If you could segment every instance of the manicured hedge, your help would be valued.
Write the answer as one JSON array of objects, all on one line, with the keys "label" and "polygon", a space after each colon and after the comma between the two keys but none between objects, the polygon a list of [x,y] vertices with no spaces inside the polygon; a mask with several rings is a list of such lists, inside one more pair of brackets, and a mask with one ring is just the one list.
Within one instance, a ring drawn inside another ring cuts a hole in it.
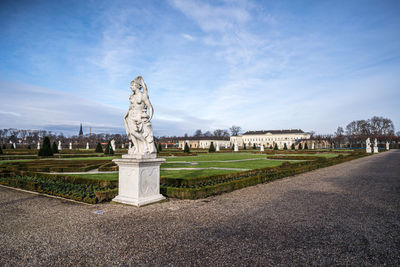
[{"label": "manicured hedge", "polygon": [[185,199],[197,199],[232,191],[238,189],[258,184],[272,181],[277,179],[302,173],[320,168],[329,166],[347,161],[365,156],[365,153],[353,153],[352,155],[345,157],[341,155],[338,157],[329,159],[325,158],[319,158],[315,161],[299,162],[292,164],[287,163],[277,167],[260,169],[243,172],[205,177],[184,179],[165,178],[161,178],[161,193],[169,197]]}]

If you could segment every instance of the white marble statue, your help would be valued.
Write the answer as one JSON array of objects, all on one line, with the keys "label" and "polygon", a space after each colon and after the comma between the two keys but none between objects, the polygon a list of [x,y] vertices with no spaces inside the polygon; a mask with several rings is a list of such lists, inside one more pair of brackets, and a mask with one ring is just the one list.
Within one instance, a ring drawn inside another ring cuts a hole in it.
[{"label": "white marble statue", "polygon": [[378,153],[378,143],[376,137],[374,140],[374,144],[373,151],[374,153]]},{"label": "white marble statue", "polygon": [[182,145],[182,150],[184,150],[185,144],[187,142],[183,142]]},{"label": "white marble statue", "polygon": [[166,142],[165,146],[166,150],[168,148],[168,144]]},{"label": "white marble statue", "polygon": [[138,75],[131,83],[131,87],[132,93],[129,99],[130,101],[129,109],[124,118],[124,122],[128,139],[132,142],[133,146],[132,148],[128,150],[128,155],[134,157],[156,158],[156,149],[154,141],[152,125],[150,121],[153,116],[153,108],[149,99],[147,87],[142,77]]},{"label": "white marble statue", "polygon": [[61,141],[58,141],[58,149],[59,151],[62,150],[62,146]]},{"label": "white marble statue", "polygon": [[263,152],[264,150],[264,146],[265,145],[261,144],[260,151]]},{"label": "white marble statue", "polygon": [[38,141],[37,145],[37,149],[40,150],[40,142]]},{"label": "white marble statue", "polygon": [[[156,157],[156,149],[153,136],[152,124],[150,122],[153,115],[153,108],[149,100],[147,87],[140,75],[131,82],[132,93],[129,99],[130,103],[129,109],[124,118],[124,122],[129,142],[128,154],[113,160],[118,166],[118,194],[112,201],[131,205],[140,206],[160,201],[166,198],[160,192],[160,166],[166,159]],[[183,141],[183,149],[185,143]]]},{"label": "white marble statue", "polygon": [[86,150],[89,150],[89,142],[87,142],[86,146]]},{"label": "white marble statue", "polygon": [[311,148],[313,151],[315,148],[315,143],[312,143]]},{"label": "white marble statue", "polygon": [[121,148],[124,149],[125,147],[125,145],[123,144],[121,144]]},{"label": "white marble statue", "polygon": [[217,141],[216,144],[216,151],[220,151],[219,143]]},{"label": "white marble statue", "polygon": [[72,142],[70,142],[69,145],[69,149],[72,150]]},{"label": "white marble statue", "polygon": [[115,146],[115,140],[114,139],[112,140],[111,140],[110,144],[111,142],[111,146],[112,148],[114,152],[116,147]]},{"label": "white marble statue", "polygon": [[371,149],[371,145],[370,138],[367,138],[366,141],[366,153],[371,153],[372,152]]},{"label": "white marble statue", "polygon": [[235,141],[234,146],[234,152],[238,152],[238,145],[237,141]]},{"label": "white marble statue", "polygon": [[16,143],[13,143],[13,148],[16,149]]},{"label": "white marble statue", "polygon": [[387,140],[386,145],[386,150],[389,150],[390,148],[389,142]]}]

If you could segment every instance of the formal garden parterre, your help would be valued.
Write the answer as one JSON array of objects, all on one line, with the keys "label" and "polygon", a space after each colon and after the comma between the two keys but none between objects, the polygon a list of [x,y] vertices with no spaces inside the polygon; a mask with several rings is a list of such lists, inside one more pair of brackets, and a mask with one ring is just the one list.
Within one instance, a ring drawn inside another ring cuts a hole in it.
[{"label": "formal garden parterre", "polygon": [[[249,186],[272,181],[284,177],[290,176],[362,157],[368,155],[362,151],[352,150],[324,150],[320,151],[310,150],[293,151],[277,150],[267,150],[263,152],[255,150],[243,150],[237,153],[230,150],[224,150],[220,152],[210,153],[206,150],[194,150],[189,153],[172,149],[166,149],[158,155],[166,158],[166,162],[161,165],[161,193],[166,197],[185,199],[197,199],[228,192]],[[111,159],[120,158],[125,151],[116,151],[115,156],[107,156],[103,154],[85,150],[63,151],[51,157],[38,157],[28,151],[6,150],[0,157],[0,184],[63,197],[89,203],[97,203],[110,200],[118,194],[118,169]]]}]

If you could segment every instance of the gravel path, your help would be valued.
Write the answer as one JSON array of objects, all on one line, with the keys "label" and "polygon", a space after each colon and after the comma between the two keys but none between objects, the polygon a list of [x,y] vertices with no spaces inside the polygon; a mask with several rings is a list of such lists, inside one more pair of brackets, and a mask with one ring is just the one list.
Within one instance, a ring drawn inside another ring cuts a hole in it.
[{"label": "gravel path", "polygon": [[[82,266],[137,265],[289,265],[400,265],[400,150],[387,152],[265,184],[255,186],[202,200],[175,200],[138,208],[115,204],[87,205],[35,195],[0,187],[0,266],[33,265],[78,265]],[[100,210],[105,213],[94,213]]]}]

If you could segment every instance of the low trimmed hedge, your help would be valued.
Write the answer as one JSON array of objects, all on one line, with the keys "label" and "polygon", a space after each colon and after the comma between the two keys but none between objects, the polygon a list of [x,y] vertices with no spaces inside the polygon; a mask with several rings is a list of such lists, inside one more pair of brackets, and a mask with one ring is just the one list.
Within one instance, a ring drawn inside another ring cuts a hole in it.
[{"label": "low trimmed hedge", "polygon": [[184,179],[170,178],[161,178],[161,193],[173,198],[188,199],[198,199],[233,191],[241,188],[271,181],[285,177],[295,175],[320,168],[326,167],[361,157],[368,155],[364,153],[353,153],[352,155],[344,157],[343,156],[329,159],[325,158],[319,158],[315,161],[299,162],[291,164],[285,163],[278,167],[258,169],[249,171],[234,173],[223,175],[217,175],[206,177]]},{"label": "low trimmed hedge", "polygon": [[112,196],[111,192],[115,192],[118,188],[113,189],[93,184],[85,184],[68,182],[64,179],[56,180],[42,177],[22,176],[15,176],[11,177],[0,177],[0,184],[11,186],[41,193],[44,193],[67,198],[92,204],[101,202],[106,200],[110,200]]}]

